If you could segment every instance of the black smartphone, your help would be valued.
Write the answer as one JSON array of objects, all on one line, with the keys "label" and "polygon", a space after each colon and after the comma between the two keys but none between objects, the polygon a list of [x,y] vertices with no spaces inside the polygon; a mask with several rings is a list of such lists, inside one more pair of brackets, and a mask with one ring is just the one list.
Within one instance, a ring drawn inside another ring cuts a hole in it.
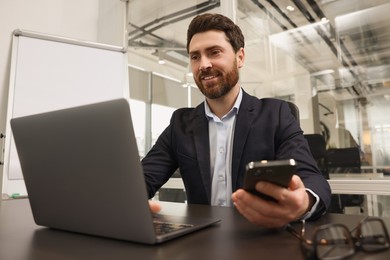
[{"label": "black smartphone", "polygon": [[250,162],[246,165],[246,173],[244,179],[244,189],[265,199],[270,200],[274,200],[273,198],[264,194],[260,193],[256,191],[255,186],[258,181],[265,181],[273,183],[283,187],[287,188],[291,179],[293,175],[296,171],[296,163],[294,159],[287,159],[285,160],[271,160],[273,161],[266,160]]}]

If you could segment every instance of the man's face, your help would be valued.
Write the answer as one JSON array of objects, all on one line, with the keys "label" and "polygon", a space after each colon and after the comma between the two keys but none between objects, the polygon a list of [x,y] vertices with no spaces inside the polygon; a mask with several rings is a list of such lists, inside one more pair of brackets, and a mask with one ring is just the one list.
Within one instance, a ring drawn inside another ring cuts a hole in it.
[{"label": "man's face", "polygon": [[223,96],[227,93],[237,84],[239,77],[239,73],[238,69],[242,67],[244,54],[243,49],[240,49],[236,54],[231,45],[226,38],[225,33],[221,31],[213,30],[195,34],[192,38],[189,45],[189,53],[191,66],[194,79],[200,91],[209,99],[215,99]]}]

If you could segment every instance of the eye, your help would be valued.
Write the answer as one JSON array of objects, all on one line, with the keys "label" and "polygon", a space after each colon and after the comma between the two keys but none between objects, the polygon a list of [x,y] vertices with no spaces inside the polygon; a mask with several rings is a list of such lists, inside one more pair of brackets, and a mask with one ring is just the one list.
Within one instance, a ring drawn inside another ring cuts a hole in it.
[{"label": "eye", "polygon": [[211,55],[215,56],[220,54],[222,52],[218,49],[214,49],[211,51]]},{"label": "eye", "polygon": [[195,54],[191,54],[193,55],[190,55],[190,59],[193,61],[195,61],[199,59],[199,55]]}]

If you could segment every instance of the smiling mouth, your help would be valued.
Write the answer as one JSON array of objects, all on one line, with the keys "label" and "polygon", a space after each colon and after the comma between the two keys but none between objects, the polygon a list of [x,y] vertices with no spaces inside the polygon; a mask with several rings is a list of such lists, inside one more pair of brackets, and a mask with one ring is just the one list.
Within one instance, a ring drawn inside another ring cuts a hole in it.
[{"label": "smiling mouth", "polygon": [[202,80],[209,80],[215,78],[215,76],[206,76],[202,77]]},{"label": "smiling mouth", "polygon": [[200,78],[202,81],[207,81],[215,79],[219,76],[217,75],[201,75]]}]

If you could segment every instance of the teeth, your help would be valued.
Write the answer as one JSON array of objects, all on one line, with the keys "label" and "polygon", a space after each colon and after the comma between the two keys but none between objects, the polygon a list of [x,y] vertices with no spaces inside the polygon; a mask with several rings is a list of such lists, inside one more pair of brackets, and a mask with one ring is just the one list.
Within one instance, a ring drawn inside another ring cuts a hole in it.
[{"label": "teeth", "polygon": [[208,80],[214,78],[214,76],[206,76],[208,77],[203,77],[204,80]]}]

